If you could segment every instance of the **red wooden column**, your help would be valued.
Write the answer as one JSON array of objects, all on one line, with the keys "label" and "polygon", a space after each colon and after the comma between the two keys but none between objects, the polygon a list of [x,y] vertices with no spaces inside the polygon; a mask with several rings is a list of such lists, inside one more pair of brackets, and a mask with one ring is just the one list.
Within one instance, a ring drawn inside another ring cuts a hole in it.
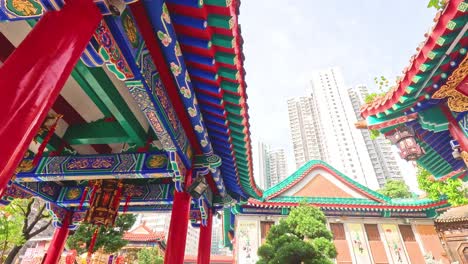
[{"label": "red wooden column", "polygon": [[200,264],[209,264],[210,262],[211,249],[212,233],[212,229],[213,213],[211,209],[208,210],[208,214],[207,225],[205,226],[201,225],[200,228],[200,234],[199,239],[198,252],[197,263]]},{"label": "red wooden column", "polygon": [[[179,192],[175,191],[174,195],[171,218],[169,230],[166,251],[164,261],[165,264],[183,264],[184,260],[186,241],[187,234],[188,228],[191,198],[190,194],[186,192]],[[186,177],[186,185],[189,186],[191,182],[192,172],[191,170],[188,170]]]},{"label": "red wooden column", "polygon": [[22,159],[25,152],[62,88],[90,39],[102,16],[92,0],[68,0],[62,10],[58,11],[48,12],[44,15],[26,38],[8,58],[0,68],[0,140],[2,144],[0,154],[0,192],[4,189]]},{"label": "red wooden column", "polygon": [[460,145],[462,151],[468,152],[468,139],[464,134],[464,133],[457,122],[456,121],[451,112],[446,105],[442,105],[441,108],[444,114],[449,122],[449,131],[452,136],[455,140],[457,140]]},{"label": "red wooden column", "polygon": [[72,221],[73,213],[69,210],[62,221],[62,226],[54,231],[54,235],[50,243],[49,247],[42,263],[45,264],[57,264],[63,251],[69,232],[69,226]]}]

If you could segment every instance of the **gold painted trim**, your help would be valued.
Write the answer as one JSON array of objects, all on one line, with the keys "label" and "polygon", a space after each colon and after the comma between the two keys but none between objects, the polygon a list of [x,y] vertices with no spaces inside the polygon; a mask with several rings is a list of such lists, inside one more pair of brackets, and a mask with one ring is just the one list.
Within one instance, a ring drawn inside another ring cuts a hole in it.
[{"label": "gold painted trim", "polygon": [[468,110],[468,97],[456,90],[456,89],[466,77],[468,73],[468,56],[466,56],[462,62],[456,70],[452,74],[448,79],[445,85],[444,85],[436,92],[432,96],[433,99],[442,99],[447,98],[448,106],[451,111],[458,112],[464,112]]}]

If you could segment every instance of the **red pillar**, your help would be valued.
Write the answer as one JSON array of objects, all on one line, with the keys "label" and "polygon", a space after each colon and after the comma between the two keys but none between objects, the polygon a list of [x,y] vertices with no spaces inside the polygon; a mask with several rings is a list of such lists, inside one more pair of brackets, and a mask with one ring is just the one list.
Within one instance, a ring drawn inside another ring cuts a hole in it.
[{"label": "red pillar", "polygon": [[446,117],[449,122],[449,131],[452,136],[455,140],[457,140],[460,145],[462,151],[468,152],[468,138],[467,138],[449,109],[448,108],[447,106],[443,105],[441,108]]},{"label": "red pillar", "polygon": [[211,248],[212,228],[213,214],[211,208],[208,212],[207,226],[202,225],[200,228],[200,234],[199,239],[198,252],[197,263],[200,264],[209,264],[210,262]]},{"label": "red pillar", "polygon": [[68,228],[71,223],[74,212],[68,211],[63,220],[62,221],[62,226],[54,231],[54,235],[51,241],[48,249],[43,261],[43,264],[57,264],[63,251],[69,232],[69,228]]},{"label": "red pillar", "polygon": [[[184,260],[186,241],[189,219],[190,208],[191,200],[191,196],[186,192],[179,192],[175,191],[174,195],[172,211],[167,243],[166,251],[164,261],[165,264],[183,264]],[[189,170],[186,176],[186,181],[188,186],[190,184],[192,175],[191,170]]]},{"label": "red pillar", "polygon": [[62,10],[58,11],[48,12],[44,15],[26,38],[8,58],[0,69],[0,140],[2,144],[0,154],[0,191],[4,189],[22,159],[24,154],[66,81],[90,39],[102,16],[92,0],[68,0]]}]

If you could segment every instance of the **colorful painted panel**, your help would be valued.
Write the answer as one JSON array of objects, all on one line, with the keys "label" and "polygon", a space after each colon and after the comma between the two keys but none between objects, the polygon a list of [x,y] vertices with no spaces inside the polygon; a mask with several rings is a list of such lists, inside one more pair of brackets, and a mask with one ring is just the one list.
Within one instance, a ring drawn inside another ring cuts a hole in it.
[{"label": "colorful painted panel", "polygon": [[192,84],[190,77],[186,68],[186,65],[173,27],[168,9],[164,1],[144,1],[152,25],[156,32],[163,53],[170,68],[183,102],[187,110],[191,123],[194,128],[196,136],[202,149],[203,155],[212,155],[213,151],[203,119]]},{"label": "colorful painted panel", "polygon": [[82,179],[87,180],[97,178],[107,179],[118,178],[151,178],[170,177],[174,174],[166,153],[135,153],[133,154],[90,155],[76,156],[64,156],[46,157],[42,158],[37,168],[26,168],[17,174],[17,181],[38,181],[47,180],[51,181],[68,180],[77,180]]},{"label": "colorful painted panel", "polygon": [[366,264],[372,264],[371,255],[368,249],[368,244],[363,226],[360,224],[353,223],[349,224],[345,224],[348,232],[352,250],[353,256],[355,263]]},{"label": "colorful painted panel", "polygon": [[[58,10],[62,8],[64,4],[64,0],[0,0],[0,21],[8,21],[29,19],[41,17],[46,11],[51,11]],[[111,10],[109,5],[109,1],[103,0],[94,0],[94,1],[100,10],[103,15],[111,15]],[[122,0],[127,4],[137,1],[135,0]]]},{"label": "colorful painted panel", "polygon": [[[173,184],[153,184],[149,183],[144,185],[124,184],[123,193],[121,200],[121,204],[126,203],[128,198],[128,205],[131,206],[141,204],[145,205],[154,204],[158,204],[168,202],[172,200],[172,193],[174,189]],[[57,200],[57,204],[61,206],[79,206],[84,192],[85,186],[75,186],[71,187],[63,187]],[[91,194],[88,190],[87,194],[87,198],[83,200],[83,206],[86,208]]]},{"label": "colorful painted panel", "polygon": [[236,230],[236,236],[235,234],[237,245],[237,259],[239,264],[254,264],[257,262],[258,258],[257,254],[257,250],[259,246],[258,235],[258,222],[254,220],[239,220]]},{"label": "colorful painted panel", "polygon": [[402,243],[397,225],[391,224],[382,224],[381,226],[384,236],[383,236],[387,246],[390,257],[392,263],[401,264],[410,264],[404,248],[404,244]]},{"label": "colorful painted panel", "polygon": [[177,150],[183,161],[188,165],[190,162],[192,152],[186,135],[162,83],[158,71],[138,29],[135,21],[131,13],[126,9],[120,17],[107,17],[105,20],[107,25],[112,31],[122,53],[128,63],[134,74],[135,78],[126,82],[127,87],[145,115],[158,138],[162,143],[165,150],[170,151]]}]

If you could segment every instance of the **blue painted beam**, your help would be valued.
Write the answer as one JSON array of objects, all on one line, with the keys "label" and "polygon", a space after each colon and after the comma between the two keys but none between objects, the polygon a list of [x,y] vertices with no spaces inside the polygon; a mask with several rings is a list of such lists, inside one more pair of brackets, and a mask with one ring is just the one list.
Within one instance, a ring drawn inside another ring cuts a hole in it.
[{"label": "blue painted beam", "polygon": [[[136,27],[136,23],[131,13],[127,10],[119,17],[107,17],[106,22],[122,54],[135,76],[134,80],[130,80],[126,82],[131,94],[137,102],[152,128],[166,151],[176,151],[187,169],[191,167],[191,161],[187,154],[190,148],[187,136],[185,133],[168,96],[166,90],[159,77],[159,73],[147,48],[141,35]],[[133,30],[134,35],[131,41],[128,35],[129,30]],[[129,28],[132,24],[134,28]],[[127,28],[123,27],[127,24]]]},{"label": "blue painted beam", "polygon": [[160,0],[144,0],[143,3],[146,8],[150,21],[155,32],[157,34],[163,55],[171,69],[172,73],[182,101],[186,107],[191,122],[193,127],[199,127],[195,130],[195,134],[200,144],[203,154],[209,156],[214,154],[202,116],[200,115],[201,111],[196,103],[195,93],[190,78],[187,74],[187,69],[184,57],[182,54],[171,19],[176,19],[171,17],[164,1]]},{"label": "blue painted beam", "polygon": [[170,164],[168,156],[165,152],[158,152],[154,153],[113,154],[103,155],[64,156],[44,157],[40,160],[37,166],[33,167],[31,158],[23,161],[20,172],[17,174],[16,181],[21,182],[50,181],[84,180],[101,179],[117,179],[150,178],[162,178],[173,177],[175,172]]},{"label": "blue painted beam", "polygon": [[198,38],[191,37],[189,36],[179,35],[179,40],[182,45],[185,45],[199,48],[204,49],[208,49],[210,48],[212,44],[211,41]]}]

